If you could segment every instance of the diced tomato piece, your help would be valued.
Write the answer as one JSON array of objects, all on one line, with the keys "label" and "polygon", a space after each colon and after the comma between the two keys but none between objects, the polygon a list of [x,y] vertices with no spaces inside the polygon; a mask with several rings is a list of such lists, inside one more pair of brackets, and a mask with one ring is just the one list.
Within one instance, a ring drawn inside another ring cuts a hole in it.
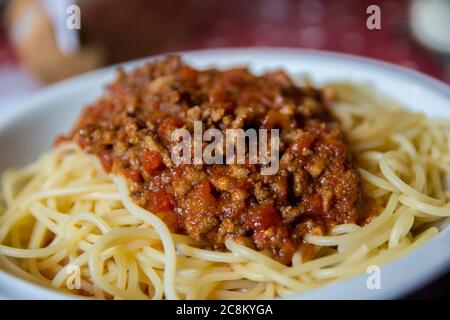
[{"label": "diced tomato piece", "polygon": [[248,72],[246,69],[242,68],[237,68],[233,69],[230,69],[224,72],[223,75],[223,79],[226,85],[227,83],[233,85],[239,85],[245,81],[249,76]]},{"label": "diced tomato piece", "polygon": [[58,146],[62,143],[69,140],[66,136],[62,135],[58,135],[53,141],[53,147],[57,147]]},{"label": "diced tomato piece", "polygon": [[189,82],[193,82],[197,81],[198,75],[198,71],[188,66],[182,66],[179,71],[180,73],[179,72],[181,79],[182,79]]},{"label": "diced tomato piece", "polygon": [[322,199],[320,195],[314,194],[313,195],[309,195],[306,199],[306,204],[307,208],[306,209],[308,213],[317,214],[323,212],[323,208]]},{"label": "diced tomato piece", "polygon": [[198,197],[199,207],[203,207],[204,210],[208,210],[213,207],[216,206],[216,200],[214,196],[211,192],[212,188],[211,185],[207,179],[205,179],[201,181],[201,182],[198,186],[194,192],[196,193]]},{"label": "diced tomato piece", "polygon": [[209,99],[210,103],[214,103],[214,104],[226,102],[228,99],[226,91],[222,88],[215,88],[211,90],[209,94]]},{"label": "diced tomato piece", "polygon": [[262,126],[269,129],[275,128],[279,128],[288,129],[291,123],[291,119],[290,119],[285,115],[276,110],[269,110],[263,121]]},{"label": "diced tomato piece", "polygon": [[247,228],[254,230],[265,230],[272,226],[276,225],[280,222],[280,218],[278,212],[273,208],[257,208],[252,210],[251,210],[245,220],[245,224]]},{"label": "diced tomato piece", "polygon": [[151,150],[146,150],[143,155],[142,162],[143,168],[146,173],[150,175],[154,174],[155,171],[163,166],[162,158],[160,154],[158,152]]},{"label": "diced tomato piece", "polygon": [[101,102],[97,105],[91,110],[92,116],[94,120],[100,118],[106,118],[113,114],[114,108],[115,108],[113,104],[108,102]]},{"label": "diced tomato piece", "polygon": [[158,133],[162,138],[168,142],[172,141],[171,140],[171,135],[174,130],[181,127],[183,125],[183,121],[179,119],[175,118],[167,118],[162,121],[158,129]]},{"label": "diced tomato piece", "polygon": [[160,191],[153,192],[150,194],[147,206],[149,210],[155,213],[165,211],[169,211],[173,210],[174,206],[174,202],[172,197],[166,192],[162,190],[158,190]]},{"label": "diced tomato piece", "polygon": [[160,211],[162,212],[157,212],[156,214],[167,226],[172,233],[176,233],[179,229],[179,225],[178,216],[174,211]]},{"label": "diced tomato piece", "polygon": [[112,168],[113,162],[113,157],[112,150],[105,150],[101,153],[100,160],[103,167],[106,172],[110,172]]},{"label": "diced tomato piece", "polygon": [[211,191],[211,186],[208,180],[207,179],[203,179],[200,183],[198,187],[198,191],[203,194],[206,195],[210,193]]},{"label": "diced tomato piece", "polygon": [[366,198],[364,202],[364,203],[360,209],[360,214],[358,218],[357,224],[361,226],[365,225],[372,221],[375,216],[376,216],[378,209],[378,208],[377,204],[375,200],[371,198]]},{"label": "diced tomato piece", "polygon": [[123,171],[126,177],[132,181],[138,183],[142,183],[144,180],[142,175],[139,171],[132,169],[124,169]]},{"label": "diced tomato piece", "polygon": [[342,158],[345,157],[347,150],[344,144],[336,135],[330,134],[323,134],[323,144],[334,156]]},{"label": "diced tomato piece", "polygon": [[314,135],[313,134],[309,132],[304,132],[301,137],[292,143],[294,144],[291,145],[291,149],[298,158],[302,158],[302,154],[305,150],[310,148],[313,143],[315,139]]},{"label": "diced tomato piece", "polygon": [[183,121],[179,119],[175,118],[168,118],[164,120],[163,123],[165,125],[174,127],[179,128],[183,125]]}]

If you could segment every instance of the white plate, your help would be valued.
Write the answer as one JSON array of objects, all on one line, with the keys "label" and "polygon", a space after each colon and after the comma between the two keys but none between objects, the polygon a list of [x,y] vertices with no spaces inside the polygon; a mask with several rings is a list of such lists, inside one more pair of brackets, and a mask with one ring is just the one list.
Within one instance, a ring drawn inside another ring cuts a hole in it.
[{"label": "white plate", "polygon": [[[265,48],[245,49],[237,48],[196,51],[182,54],[186,61],[198,67],[214,66],[248,65],[256,72],[266,69],[283,68],[292,74],[309,74],[316,84],[334,80],[341,80],[371,83],[383,93],[395,99],[409,109],[421,111],[432,117],[450,118],[450,86],[424,75],[390,64],[353,56],[308,50],[288,49],[269,49]],[[112,79],[115,69],[111,67],[82,75],[62,82],[44,89],[16,107],[15,111],[5,115],[0,121],[0,172],[8,167],[24,165],[32,161],[41,153],[49,149],[56,134],[65,133],[71,128],[81,109],[85,104],[95,99],[101,93],[103,85]],[[436,237],[422,247],[386,266],[381,269],[381,289],[369,290],[366,285],[368,275],[363,275],[304,294],[297,294],[289,297],[295,299],[381,299],[401,297],[439,277],[450,269],[450,228],[447,227]],[[26,299],[58,299],[71,297],[52,290],[31,284],[8,274],[0,270],[0,297]],[[131,68],[143,60],[125,64],[126,68]]]}]

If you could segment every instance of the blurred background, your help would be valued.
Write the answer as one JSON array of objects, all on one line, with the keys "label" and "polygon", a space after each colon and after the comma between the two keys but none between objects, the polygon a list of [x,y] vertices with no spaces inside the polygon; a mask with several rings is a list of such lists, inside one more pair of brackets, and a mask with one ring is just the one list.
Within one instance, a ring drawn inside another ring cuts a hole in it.
[{"label": "blurred background", "polygon": [[[329,50],[377,58],[423,72],[446,83],[450,83],[450,0],[8,0],[0,0],[0,116],[19,101],[39,88],[73,75],[111,64],[165,52],[216,47],[275,46]],[[448,275],[426,289],[414,294],[409,298],[449,297],[450,279]],[[372,12],[366,13],[369,5],[378,5],[381,13],[381,29],[368,29],[366,23]]]},{"label": "blurred background", "polygon": [[[253,46],[280,46],[338,51],[381,59],[426,73],[450,84],[450,0],[112,0],[0,0],[0,112],[9,105],[40,87],[76,74],[111,64],[165,52],[203,48]],[[381,29],[368,30],[366,23],[369,16],[366,9],[371,5],[378,5],[381,13]],[[78,14],[80,30],[67,27],[67,22],[74,24],[73,16]],[[74,4],[79,8],[79,12],[72,8]]]}]

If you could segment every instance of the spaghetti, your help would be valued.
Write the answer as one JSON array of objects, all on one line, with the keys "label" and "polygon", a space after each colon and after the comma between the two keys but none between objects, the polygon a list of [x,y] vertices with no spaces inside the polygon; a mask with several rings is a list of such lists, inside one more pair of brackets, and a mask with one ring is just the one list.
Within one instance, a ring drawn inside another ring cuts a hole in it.
[{"label": "spaghetti", "polygon": [[[293,256],[291,266],[282,264],[263,252],[256,251],[227,238],[225,242],[227,252],[214,251],[207,242],[197,241],[188,236],[172,233],[159,217],[135,204],[128,193],[127,182],[123,177],[106,175],[96,158],[85,153],[72,143],[66,143],[41,156],[39,160],[23,168],[8,170],[2,176],[0,219],[0,265],[7,271],[25,279],[69,293],[103,299],[267,299],[309,290],[362,273],[370,265],[383,265],[414,249],[438,233],[439,223],[450,215],[450,191],[444,182],[450,171],[450,133],[447,122],[429,119],[421,115],[407,111],[375,93],[370,88],[343,83],[329,84],[338,97],[334,110],[350,140],[362,179],[365,194],[374,199],[380,209],[378,215],[366,225],[344,224],[335,226],[328,235],[307,234],[304,240],[308,245],[302,246]],[[72,270],[77,270],[80,279],[79,288],[72,289]]]}]

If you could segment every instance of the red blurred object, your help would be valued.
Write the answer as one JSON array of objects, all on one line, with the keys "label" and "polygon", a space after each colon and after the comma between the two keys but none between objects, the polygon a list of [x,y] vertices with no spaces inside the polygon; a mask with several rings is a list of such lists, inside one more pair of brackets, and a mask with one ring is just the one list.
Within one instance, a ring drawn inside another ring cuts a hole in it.
[{"label": "red blurred object", "polygon": [[[7,37],[5,28],[4,24],[0,23],[0,67],[6,64],[17,63],[13,48]],[[0,16],[3,13],[0,7]]]}]

